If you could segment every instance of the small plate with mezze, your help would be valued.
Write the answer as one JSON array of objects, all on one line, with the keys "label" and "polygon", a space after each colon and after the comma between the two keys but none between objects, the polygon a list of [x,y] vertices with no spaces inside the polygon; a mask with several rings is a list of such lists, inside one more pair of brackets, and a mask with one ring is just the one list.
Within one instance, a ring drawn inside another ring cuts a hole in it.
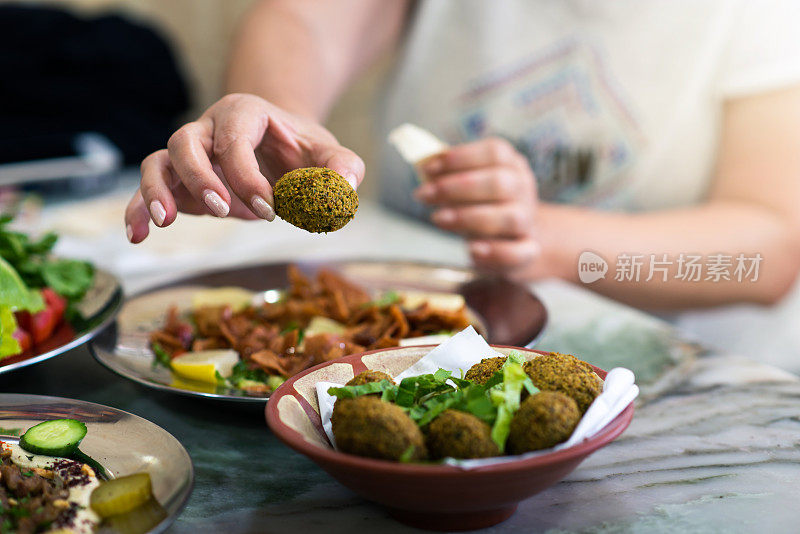
[{"label": "small plate with mezze", "polygon": [[164,532],[183,510],[193,488],[193,466],[187,451],[171,434],[145,419],[110,407],[83,401],[55,397],[0,393],[0,532],[63,532],[87,533],[99,532],[137,534]]},{"label": "small plate with mezze", "polygon": [[12,216],[0,215],[0,374],[38,363],[66,352],[88,341],[113,319],[123,300],[121,285],[115,276],[80,259],[57,257],[51,253],[58,239],[58,235],[52,232],[36,236],[12,229]]},{"label": "small plate with mezze", "polygon": [[281,382],[308,367],[346,355],[392,346],[441,342],[441,337],[471,324],[492,343],[529,346],[539,337],[546,323],[546,311],[540,300],[526,287],[506,280],[484,278],[469,269],[433,264],[393,261],[344,261],[338,262],[278,263],[258,265],[191,276],[129,298],[114,323],[89,346],[96,359],[114,372],[148,387],[193,396],[239,402],[263,403]]}]

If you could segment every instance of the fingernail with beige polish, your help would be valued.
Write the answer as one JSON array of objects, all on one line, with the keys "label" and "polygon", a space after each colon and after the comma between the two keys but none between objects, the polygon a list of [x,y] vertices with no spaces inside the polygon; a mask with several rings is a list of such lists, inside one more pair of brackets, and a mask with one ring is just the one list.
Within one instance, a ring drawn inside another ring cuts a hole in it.
[{"label": "fingernail with beige polish", "polygon": [[490,246],[486,243],[480,242],[476,242],[471,244],[470,248],[472,253],[479,256],[484,256],[488,255],[490,251]]},{"label": "fingernail with beige polish", "polygon": [[205,190],[203,194],[203,200],[207,206],[216,217],[226,217],[230,209],[229,205],[223,200],[219,194],[211,190]]},{"label": "fingernail with beige polish", "polygon": [[446,225],[454,223],[456,218],[456,215],[454,211],[449,209],[441,209],[433,214],[432,218],[435,224],[442,224]]},{"label": "fingernail with beige polish", "polygon": [[433,156],[423,161],[419,166],[420,170],[426,175],[429,176],[439,174],[443,168],[444,164],[440,157]]},{"label": "fingernail with beige polish", "polygon": [[265,199],[257,195],[252,197],[251,203],[252,209],[255,214],[259,217],[266,220],[272,222],[275,218],[275,212],[273,208]]},{"label": "fingernail with beige polish", "polygon": [[166,218],[166,211],[163,205],[160,201],[156,200],[150,203],[150,212],[152,217],[154,221],[159,227],[163,226],[164,222]]},{"label": "fingernail with beige polish", "polygon": [[127,238],[129,242],[132,242],[133,236],[133,231],[131,225],[127,224],[129,225],[126,225],[126,232]]}]

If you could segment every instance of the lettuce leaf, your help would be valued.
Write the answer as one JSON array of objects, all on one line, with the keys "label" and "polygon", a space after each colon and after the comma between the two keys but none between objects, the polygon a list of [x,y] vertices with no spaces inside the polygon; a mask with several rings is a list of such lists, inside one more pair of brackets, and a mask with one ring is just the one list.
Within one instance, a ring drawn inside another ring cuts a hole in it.
[{"label": "lettuce leaf", "polygon": [[522,355],[516,352],[511,352],[502,369],[502,382],[492,387],[490,394],[491,401],[497,408],[497,416],[491,429],[491,438],[496,443],[500,450],[505,450],[505,446],[510,430],[511,419],[519,408],[523,387],[532,393],[532,388],[538,392],[525,372],[523,366],[526,360]]},{"label": "lettuce leaf", "polygon": [[396,385],[387,380],[382,380],[378,382],[371,382],[364,384],[352,386],[333,387],[329,388],[328,393],[329,395],[337,397],[337,399],[350,399],[365,395],[377,393],[382,393],[397,387]]},{"label": "lettuce leaf", "polygon": [[13,267],[0,256],[0,306],[8,307],[12,311],[23,310],[32,312],[36,312],[45,308],[44,301],[39,291],[30,290]]},{"label": "lettuce leaf", "polygon": [[17,328],[17,324],[13,312],[9,306],[0,305],[0,360],[21,353],[22,349],[17,340],[13,335]]}]

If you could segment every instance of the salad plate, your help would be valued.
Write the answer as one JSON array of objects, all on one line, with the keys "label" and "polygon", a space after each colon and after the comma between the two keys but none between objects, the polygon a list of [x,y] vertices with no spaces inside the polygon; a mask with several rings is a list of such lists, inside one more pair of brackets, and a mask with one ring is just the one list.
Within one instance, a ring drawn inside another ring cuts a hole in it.
[{"label": "salad plate", "polygon": [[29,348],[21,353],[0,359],[0,374],[7,373],[27,366],[36,364],[62,354],[89,341],[111,322],[123,303],[123,291],[119,281],[112,273],[95,267],[92,285],[76,305],[81,309],[80,314],[62,321],[45,340]]},{"label": "salad plate", "polygon": [[[24,394],[0,394],[0,441],[5,449],[18,447],[20,439],[28,429],[43,422],[59,419],[75,420],[85,425],[85,436],[80,443],[80,451],[94,463],[96,471],[111,480],[130,475],[147,473],[152,483],[152,493],[160,512],[154,519],[150,515],[146,527],[136,528],[136,532],[162,533],[172,524],[183,509],[192,491],[194,479],[192,462],[187,452],[177,439],[158,426],[140,417],[114,408],[79,400]],[[27,459],[40,458],[31,454]]]},{"label": "salad plate", "polygon": [[120,282],[114,275],[80,259],[53,255],[53,250],[60,236],[54,232],[34,235],[15,223],[13,215],[1,214],[0,219],[0,374],[38,363],[63,353],[87,341],[109,323],[124,300]]},{"label": "salad plate", "polygon": [[[213,288],[241,288],[255,292],[256,300],[269,303],[279,301],[290,284],[290,263],[271,263],[194,275],[144,292],[129,298],[112,324],[91,342],[90,349],[97,360],[114,372],[148,387],[179,394],[234,402],[265,403],[270,394],[254,395],[246,390],[221,381],[217,384],[202,383],[179,376],[163,365],[159,365],[152,344],[152,333],[162,329],[170,306],[187,311],[198,292]],[[409,292],[458,296],[471,323],[492,343],[531,347],[541,334],[546,324],[547,312],[541,301],[525,286],[501,278],[486,278],[469,269],[437,264],[399,261],[366,261],[354,260],[334,262],[301,262],[294,264],[305,276],[329,270],[374,295],[383,295],[394,292]]]}]

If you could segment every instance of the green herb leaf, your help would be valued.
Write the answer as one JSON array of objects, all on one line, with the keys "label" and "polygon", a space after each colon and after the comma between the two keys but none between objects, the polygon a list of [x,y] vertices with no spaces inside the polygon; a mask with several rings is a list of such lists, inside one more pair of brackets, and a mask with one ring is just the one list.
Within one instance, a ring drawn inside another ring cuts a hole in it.
[{"label": "green herb leaf", "polygon": [[292,320],[280,331],[280,335],[284,335],[292,331],[292,330],[296,330],[300,328],[299,322],[298,324],[297,321]]},{"label": "green herb leaf", "polygon": [[235,384],[243,380],[247,380],[259,382],[266,384],[270,375],[260,369],[249,369],[246,363],[241,360],[234,365],[231,375],[228,378],[231,384]]},{"label": "green herb leaf", "polygon": [[[3,216],[0,220],[0,257],[8,263],[26,286],[34,290],[49,286],[56,292],[73,302],[81,298],[92,285],[94,273],[92,266],[83,261],[52,259],[48,256],[59,238],[55,233],[47,233],[36,241],[25,234],[9,230],[7,226],[13,218],[9,216]],[[21,303],[14,303],[14,307],[20,309],[25,308]],[[30,310],[35,311],[43,308],[43,303],[40,307]]]},{"label": "green herb leaf", "polygon": [[94,271],[92,265],[84,261],[64,259],[47,261],[41,266],[41,271],[44,282],[57,293],[71,300],[77,300],[81,298],[91,286],[93,281]]},{"label": "green herb leaf", "polygon": [[222,376],[218,370],[215,370],[215,376],[217,383],[217,385],[222,386],[227,386],[228,382],[226,378]]},{"label": "green herb leaf", "polygon": [[410,445],[401,455],[399,459],[399,463],[409,463],[412,461],[414,453],[416,449],[414,445]]},{"label": "green herb leaf", "polygon": [[401,298],[399,293],[391,290],[384,293],[377,299],[367,304],[372,305],[378,307],[386,307],[399,302]]},{"label": "green herb leaf", "polygon": [[380,393],[382,394],[389,390],[398,387],[388,380],[382,380],[378,382],[371,382],[364,384],[352,386],[332,387],[327,391],[329,395],[337,397],[337,399],[350,399],[365,395]]},{"label": "green herb leaf", "polygon": [[155,357],[153,361],[153,366],[157,365],[161,365],[167,368],[171,368],[171,359],[170,355],[160,344],[156,343],[152,343],[151,348],[153,352]]}]

